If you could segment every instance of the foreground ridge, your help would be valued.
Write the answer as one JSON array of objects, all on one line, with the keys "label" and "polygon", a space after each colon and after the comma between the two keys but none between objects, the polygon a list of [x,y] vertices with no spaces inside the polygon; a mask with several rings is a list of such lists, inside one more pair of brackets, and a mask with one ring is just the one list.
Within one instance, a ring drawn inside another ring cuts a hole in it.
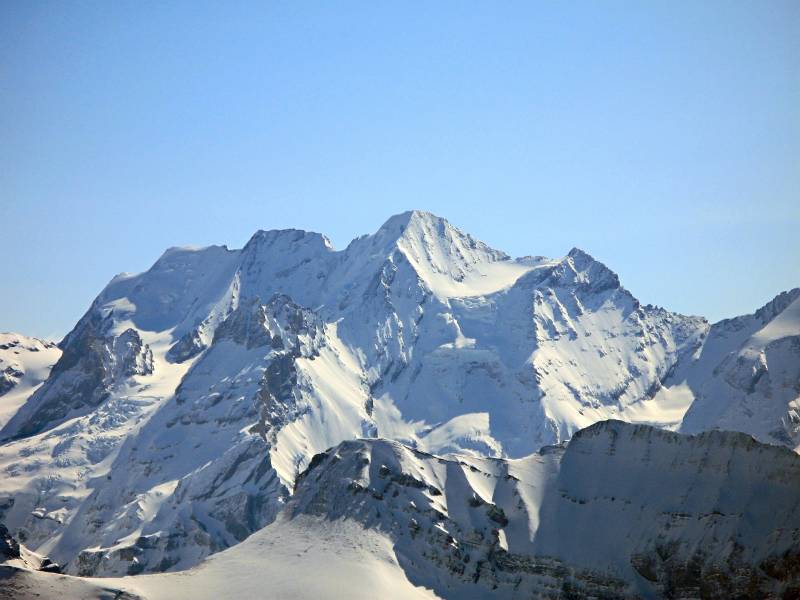
[{"label": "foreground ridge", "polygon": [[[274,596],[313,597],[316,592],[363,599],[384,593],[393,598],[654,597],[728,598],[743,593],[760,597],[789,597],[800,589],[800,456],[788,450],[763,444],[742,433],[713,431],[691,436],[618,421],[604,421],[578,432],[568,444],[549,448],[522,459],[496,459],[462,455],[439,457],[389,439],[348,440],[316,456],[297,480],[295,493],[271,525],[186,573],[101,580],[105,586],[150,600],[181,597],[201,599],[227,594],[259,596],[251,575],[256,572]],[[45,575],[26,574],[24,581],[44,581]]]}]

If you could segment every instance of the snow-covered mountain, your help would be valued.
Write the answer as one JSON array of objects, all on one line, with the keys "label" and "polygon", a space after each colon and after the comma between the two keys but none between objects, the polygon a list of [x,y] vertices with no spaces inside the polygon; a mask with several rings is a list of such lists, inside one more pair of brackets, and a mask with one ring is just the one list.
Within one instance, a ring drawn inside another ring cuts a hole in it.
[{"label": "snow-covered mountain", "polygon": [[775,307],[747,321],[748,337],[724,336],[728,326],[639,304],[606,266],[576,248],[560,259],[507,257],[429,213],[415,211],[392,217],[375,234],[358,238],[339,252],[320,234],[291,230],[257,232],[241,251],[221,247],[169,249],[145,274],[116,276],[60,345],[63,352],[48,379],[0,430],[0,520],[30,548],[63,564],[68,572],[83,575],[113,575],[187,568],[276,521],[312,457],[344,441],[365,437],[392,439],[420,452],[517,459],[571,438],[576,431],[608,418],[689,430],[736,426],[748,432],[758,419],[724,418],[726,398],[708,383],[728,377],[716,367],[731,353],[762,351],[771,373],[750,387],[737,416],[760,403],[772,407],[766,428],[753,430],[762,440],[797,403],[796,353],[784,334],[797,325],[791,303],[775,300]]},{"label": "snow-covered mountain", "polygon": [[[346,441],[316,457],[297,481],[295,492],[275,521],[245,541],[186,572],[89,581],[84,585],[122,590],[148,600],[183,598],[410,598],[671,598],[790,597],[800,586],[800,456],[786,449],[765,445],[737,432],[711,432],[692,437],[645,426],[607,420],[577,433],[566,446],[549,447],[522,459],[497,459],[458,455],[442,458],[393,441],[378,439]],[[53,576],[16,571],[4,583],[35,592]],[[66,586],[77,582],[63,577]]]},{"label": "snow-covered mountain", "polygon": [[0,333],[0,428],[4,426],[39,386],[48,378],[51,369],[62,353],[55,343],[14,333]]},{"label": "snow-covered mountain", "polygon": [[681,425],[681,431],[692,433],[714,428],[744,431],[767,443],[783,444],[800,451],[800,288],[781,294],[753,314],[722,321],[712,326],[706,342],[691,359],[678,367],[668,383],[677,389],[690,390],[694,399]]}]

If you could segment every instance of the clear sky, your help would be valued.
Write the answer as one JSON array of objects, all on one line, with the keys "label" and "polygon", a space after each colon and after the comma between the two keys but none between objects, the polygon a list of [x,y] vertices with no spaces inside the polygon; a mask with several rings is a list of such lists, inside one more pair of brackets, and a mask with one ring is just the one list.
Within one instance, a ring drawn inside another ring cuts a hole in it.
[{"label": "clear sky", "polygon": [[325,232],[337,247],[376,228],[391,215],[412,208],[428,209],[508,254],[561,256],[577,245],[609,265],[640,301],[715,319],[753,311],[780,291],[800,285],[800,5],[799,1],[507,2],[51,2],[0,1],[0,329],[56,338],[68,331],[115,272],[146,270],[167,246],[221,243],[240,248],[256,229],[294,227]]}]

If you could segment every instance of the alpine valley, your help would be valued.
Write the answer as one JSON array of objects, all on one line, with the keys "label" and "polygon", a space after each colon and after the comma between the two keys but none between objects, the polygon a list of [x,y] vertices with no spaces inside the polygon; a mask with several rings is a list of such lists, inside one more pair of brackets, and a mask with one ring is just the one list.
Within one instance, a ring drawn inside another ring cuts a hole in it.
[{"label": "alpine valley", "polygon": [[221,246],[169,249],[146,273],[116,275],[59,345],[15,334],[0,334],[0,574],[0,598],[261,598],[800,598],[800,288],[781,293],[754,313],[714,323],[638,302],[610,269],[579,248],[556,260],[535,255],[512,259],[429,213],[414,211],[392,217],[377,231],[336,251],[323,235],[299,230],[257,231],[241,251]]}]

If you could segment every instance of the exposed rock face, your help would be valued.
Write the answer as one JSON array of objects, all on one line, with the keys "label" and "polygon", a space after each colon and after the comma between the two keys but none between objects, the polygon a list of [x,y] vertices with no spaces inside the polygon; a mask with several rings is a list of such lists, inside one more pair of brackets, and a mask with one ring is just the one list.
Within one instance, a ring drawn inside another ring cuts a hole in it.
[{"label": "exposed rock face", "polygon": [[181,363],[194,357],[204,350],[207,346],[201,335],[199,327],[186,333],[171,347],[167,353],[167,358],[172,362]]},{"label": "exposed rock face", "polygon": [[0,374],[0,396],[4,395],[17,385],[17,384],[24,373],[14,366],[6,366]]},{"label": "exposed rock face", "polygon": [[8,560],[20,558],[20,545],[13,537],[6,527],[0,522],[0,562],[4,562]]},{"label": "exposed rock face", "polygon": [[0,522],[0,563],[37,571],[49,573],[60,573],[60,566],[52,561],[47,557],[41,556],[32,552],[22,545],[15,539],[4,525]]},{"label": "exposed rock face", "polygon": [[90,410],[106,400],[115,387],[136,375],[147,375],[153,372],[153,357],[149,346],[143,343],[136,330],[129,328],[116,335],[113,333],[114,323],[111,313],[104,316],[99,312],[90,312],[62,344],[63,353],[53,368],[49,379],[5,426],[1,432],[7,439],[32,435],[62,422],[68,417]]}]

